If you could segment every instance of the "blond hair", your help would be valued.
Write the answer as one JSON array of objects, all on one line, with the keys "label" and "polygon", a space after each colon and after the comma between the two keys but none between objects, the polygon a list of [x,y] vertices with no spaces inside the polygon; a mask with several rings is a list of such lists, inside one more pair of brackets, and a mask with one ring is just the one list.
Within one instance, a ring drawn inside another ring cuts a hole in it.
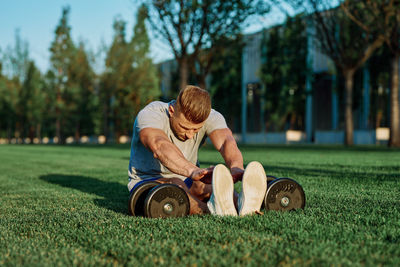
[{"label": "blond hair", "polygon": [[209,93],[207,91],[196,86],[189,85],[182,89],[177,97],[176,104],[177,111],[183,113],[186,119],[193,123],[200,123],[205,121],[208,117],[211,111],[211,101]]}]

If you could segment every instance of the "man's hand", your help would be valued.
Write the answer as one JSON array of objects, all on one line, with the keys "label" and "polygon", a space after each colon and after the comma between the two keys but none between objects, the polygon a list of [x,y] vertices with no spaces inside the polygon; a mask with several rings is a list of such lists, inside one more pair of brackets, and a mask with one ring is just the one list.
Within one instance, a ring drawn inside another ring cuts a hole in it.
[{"label": "man's hand", "polygon": [[243,176],[244,170],[242,169],[237,167],[233,167],[232,169],[231,167],[231,172],[233,179],[234,183],[238,182],[236,181],[241,181]]},{"label": "man's hand", "polygon": [[210,166],[209,168],[203,169],[198,169],[194,170],[190,176],[191,179],[195,181],[201,180],[202,182],[207,183],[206,181],[211,181],[208,183],[211,183],[212,174],[214,167],[215,166]]},{"label": "man's hand", "polygon": [[[240,168],[236,167],[235,167],[231,169],[231,173],[233,180],[234,183],[238,182],[236,181],[241,181],[243,176],[244,170]],[[201,178],[201,182],[208,184],[211,184],[212,182],[212,175],[214,167],[215,166],[211,166],[205,170],[208,170],[208,173]]]},{"label": "man's hand", "polygon": [[207,174],[206,174],[202,177],[200,181],[206,184],[211,184],[212,182],[212,178],[213,170],[215,166],[211,166],[206,169],[208,171]]}]

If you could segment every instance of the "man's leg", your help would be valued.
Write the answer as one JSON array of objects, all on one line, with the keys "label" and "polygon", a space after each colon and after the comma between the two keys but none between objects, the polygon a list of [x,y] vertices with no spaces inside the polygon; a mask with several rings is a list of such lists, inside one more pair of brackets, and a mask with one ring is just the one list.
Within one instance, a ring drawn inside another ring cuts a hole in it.
[{"label": "man's leg", "polygon": [[[174,184],[179,186],[183,189],[184,189],[188,196],[190,204],[190,215],[199,214],[205,214],[209,213],[209,211],[206,203],[200,199],[204,199],[204,196],[208,194],[207,193],[201,194],[197,194],[197,190],[192,190],[193,185],[196,184],[196,187],[201,187],[195,182],[193,182],[193,184],[190,189],[188,187],[184,181],[178,178],[161,178],[156,181],[165,184]],[[205,187],[204,190],[208,190]],[[193,191],[194,193],[191,192]]]}]

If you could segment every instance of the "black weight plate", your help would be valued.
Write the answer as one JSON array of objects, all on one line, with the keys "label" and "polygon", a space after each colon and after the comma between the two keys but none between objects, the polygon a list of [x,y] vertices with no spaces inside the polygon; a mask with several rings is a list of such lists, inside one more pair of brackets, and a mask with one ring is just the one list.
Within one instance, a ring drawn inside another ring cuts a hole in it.
[{"label": "black weight plate", "polygon": [[267,175],[267,183],[269,183],[277,179],[277,177],[271,175]]},{"label": "black weight plate", "polygon": [[190,208],[189,199],[186,193],[183,189],[176,185],[172,184],[162,184],[154,188],[149,192],[145,201],[144,210],[145,216],[151,218],[159,218],[178,217],[182,217],[188,215]]},{"label": "black weight plate", "polygon": [[129,214],[133,216],[144,216],[144,203],[148,193],[153,188],[158,185],[159,185],[159,183],[155,181],[146,181],[148,182],[144,182],[139,185],[132,191],[130,195],[128,207],[129,211]]},{"label": "black weight plate", "polygon": [[301,208],[304,209],[306,200],[304,191],[298,183],[292,179],[288,178],[280,178],[268,184],[267,192],[264,201],[264,206],[266,210],[272,210],[287,211]]},{"label": "black weight plate", "polygon": [[[272,181],[277,180],[275,179],[279,179],[276,177],[271,175],[267,175],[267,189],[268,187]],[[261,209],[264,209],[265,208],[265,204],[263,200],[261,207]]]}]

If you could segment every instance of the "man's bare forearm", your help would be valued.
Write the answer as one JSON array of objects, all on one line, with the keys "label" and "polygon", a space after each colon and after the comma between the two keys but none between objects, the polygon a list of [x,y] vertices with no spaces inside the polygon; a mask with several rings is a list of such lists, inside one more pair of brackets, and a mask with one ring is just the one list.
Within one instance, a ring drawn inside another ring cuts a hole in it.
[{"label": "man's bare forearm", "polygon": [[232,176],[233,180],[235,183],[238,181],[242,180],[242,178],[244,171],[243,158],[241,153],[237,146],[236,142],[232,136],[226,139],[221,147],[220,152],[224,159],[227,166],[231,171]]},{"label": "man's bare forearm", "polygon": [[158,159],[162,164],[170,170],[170,171],[183,176],[190,177],[192,174],[198,167],[194,164],[187,160],[179,149],[172,143],[168,141],[164,140],[157,141],[157,143],[153,151],[154,157]]},{"label": "man's bare forearm", "polygon": [[172,143],[168,138],[165,133],[158,129],[150,128],[146,128],[140,131],[140,139],[143,145],[147,148],[152,152],[154,157],[160,161],[162,165],[169,169],[172,172],[187,177],[191,177],[195,171],[199,169],[196,165],[187,160],[177,146]]},{"label": "man's bare forearm", "polygon": [[221,147],[220,152],[228,168],[232,169],[235,168],[243,169],[243,158],[241,153],[237,146],[236,141],[232,138],[234,137],[230,137],[225,140],[225,141]]}]

